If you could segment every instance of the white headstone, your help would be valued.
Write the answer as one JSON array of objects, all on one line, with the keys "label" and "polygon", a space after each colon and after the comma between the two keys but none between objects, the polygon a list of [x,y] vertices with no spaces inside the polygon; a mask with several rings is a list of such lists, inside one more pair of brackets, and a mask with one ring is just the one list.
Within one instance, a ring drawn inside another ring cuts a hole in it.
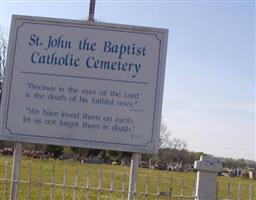
[{"label": "white headstone", "polygon": [[196,200],[215,200],[217,195],[217,184],[216,177],[217,179],[217,174],[222,168],[222,164],[220,163],[215,159],[211,156],[201,156],[199,161],[195,161],[194,168],[198,170],[197,175],[196,194]]}]

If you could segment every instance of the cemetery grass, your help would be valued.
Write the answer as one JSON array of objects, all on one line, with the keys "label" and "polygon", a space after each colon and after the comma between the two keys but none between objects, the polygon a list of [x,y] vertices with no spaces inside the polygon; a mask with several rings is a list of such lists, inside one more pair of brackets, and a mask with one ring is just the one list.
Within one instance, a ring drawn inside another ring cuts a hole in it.
[{"label": "cemetery grass", "polygon": [[[72,199],[75,192],[76,199],[96,199],[99,194],[101,199],[122,199],[122,195],[127,199],[127,192],[123,193],[122,189],[128,190],[129,176],[130,167],[113,165],[83,164],[74,161],[44,160],[27,158],[23,157],[21,167],[21,176],[20,180],[25,182],[20,184],[19,191],[19,199],[38,199],[38,195],[45,199],[61,199],[64,191],[66,199]],[[157,192],[168,192],[172,189],[172,194],[177,195],[193,196],[196,179],[196,173],[188,172],[182,173],[166,171],[147,169],[140,168],[138,172],[137,193],[137,199],[144,199],[143,193],[148,192],[148,199],[156,199]],[[241,184],[241,195],[240,199],[244,200],[249,199],[249,188],[251,183],[254,193],[256,193],[256,182],[248,179],[224,177],[218,177],[219,187],[218,195],[219,199],[224,199],[228,198],[228,184],[231,184],[230,199],[237,199],[238,192],[238,185]],[[0,198],[9,196],[10,182],[12,163],[12,157],[0,156]],[[104,191],[104,189],[109,189],[112,187],[114,192]],[[101,190],[99,193],[99,181]],[[89,185],[89,191],[85,188]],[[170,199],[161,197],[158,199]],[[65,181],[67,187],[63,186]],[[4,181],[6,175],[7,181]],[[39,183],[48,183],[43,185]],[[77,185],[77,188],[71,187]],[[102,177],[100,181],[99,178]]]}]

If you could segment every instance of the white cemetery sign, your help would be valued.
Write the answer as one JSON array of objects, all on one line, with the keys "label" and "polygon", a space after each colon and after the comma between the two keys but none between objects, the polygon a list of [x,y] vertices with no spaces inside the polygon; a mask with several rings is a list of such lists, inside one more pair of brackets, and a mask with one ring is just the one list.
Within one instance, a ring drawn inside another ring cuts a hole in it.
[{"label": "white cemetery sign", "polygon": [[33,17],[23,16],[13,16],[10,35],[7,68],[1,107],[1,128],[0,139],[17,141],[63,145],[147,153],[156,153],[158,144],[159,136],[165,66],[168,31],[163,29],[101,23]]}]

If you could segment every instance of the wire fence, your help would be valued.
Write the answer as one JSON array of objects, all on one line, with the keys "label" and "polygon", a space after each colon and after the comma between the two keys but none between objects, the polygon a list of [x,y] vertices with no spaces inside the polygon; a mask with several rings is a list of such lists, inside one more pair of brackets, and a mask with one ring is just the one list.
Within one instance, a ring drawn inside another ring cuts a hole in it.
[{"label": "wire fence", "polygon": [[[11,167],[10,163],[6,162],[0,166],[0,181],[1,185],[0,190],[0,198],[3,200],[9,199],[10,187],[11,183],[19,185],[18,199],[35,200],[33,199],[43,200],[47,199],[52,200],[63,200],[68,199],[77,200],[81,199],[92,200],[96,199],[99,200],[103,199],[116,200],[122,200],[127,199],[128,193],[128,186],[129,176],[127,170],[122,173],[118,171],[104,170],[104,167],[99,167],[96,173],[88,168],[83,169],[83,167],[65,167],[61,162],[57,165],[48,165],[40,164],[35,166],[30,163],[26,166],[22,166],[20,178],[19,180],[11,180]],[[179,179],[175,179],[171,177],[166,178],[161,176],[139,175],[138,181],[134,191],[135,199],[142,200],[146,200],[155,199],[159,200],[176,199],[180,200],[195,199],[195,187],[196,180],[194,179],[187,180],[183,177],[179,177]],[[218,195],[218,191],[216,195],[216,199],[229,200],[233,199],[242,200],[256,200],[255,193],[256,184],[251,183],[245,186],[240,183],[238,185],[234,185],[231,183],[218,183],[218,190],[225,190],[225,194]]]}]

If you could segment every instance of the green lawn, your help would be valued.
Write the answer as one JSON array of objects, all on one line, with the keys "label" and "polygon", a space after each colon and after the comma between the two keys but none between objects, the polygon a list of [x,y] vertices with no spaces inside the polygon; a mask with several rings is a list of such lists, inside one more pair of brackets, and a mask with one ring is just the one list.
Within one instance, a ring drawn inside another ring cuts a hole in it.
[{"label": "green lawn", "polygon": [[[129,178],[129,167],[125,167],[109,165],[82,164],[77,162],[52,160],[44,160],[23,158],[22,162],[21,179],[23,181],[27,181],[20,185],[19,192],[19,199],[39,199],[38,197],[43,197],[40,199],[61,199],[64,192],[66,199],[72,199],[75,193],[76,199],[96,199],[99,194],[101,199],[122,199],[122,197],[127,200],[127,194]],[[149,194],[148,199],[157,199],[155,195],[159,192],[169,192],[171,187],[174,195],[178,195],[182,194],[188,196],[192,196],[195,187],[196,173],[182,173],[145,169],[140,168],[138,173],[137,192],[137,199],[146,199],[142,192],[145,192]],[[249,199],[249,188],[251,183],[255,194],[256,192],[256,181],[240,178],[218,177],[219,187],[218,195],[220,199],[224,199],[228,197],[227,190],[229,182],[231,185],[231,199],[237,199],[238,185],[241,184],[241,194],[240,199],[245,200]],[[0,199],[4,199],[5,196],[8,197],[11,173],[12,159],[11,157],[5,157],[1,156],[0,159],[0,183]],[[109,189],[120,190],[116,192],[103,191],[105,189],[111,190]],[[158,199],[171,199],[168,197],[161,197]],[[40,182],[49,183],[42,186]],[[5,174],[8,180],[4,183]],[[63,187],[64,181],[68,187]],[[99,181],[101,190],[99,193]],[[85,189],[88,185],[90,189]],[[8,168],[4,168],[7,164]],[[6,194],[2,192],[6,190]],[[256,199],[255,195],[252,199]],[[78,187],[71,187],[76,185]]]}]

